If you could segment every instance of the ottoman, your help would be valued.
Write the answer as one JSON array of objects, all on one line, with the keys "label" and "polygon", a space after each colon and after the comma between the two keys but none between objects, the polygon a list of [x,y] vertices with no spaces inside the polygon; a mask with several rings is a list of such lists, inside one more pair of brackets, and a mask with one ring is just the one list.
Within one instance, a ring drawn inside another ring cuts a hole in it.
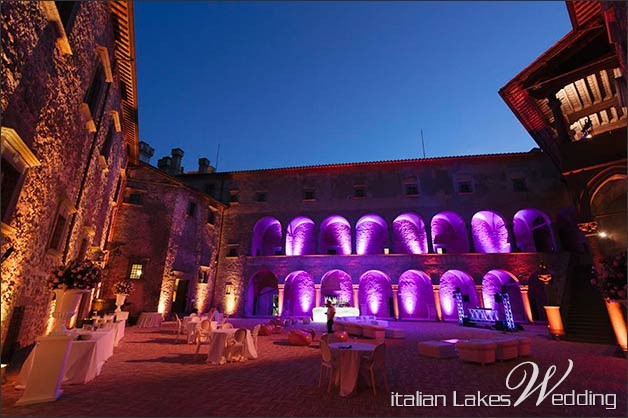
[{"label": "ottoman", "polygon": [[405,331],[404,329],[394,328],[386,328],[385,333],[386,338],[391,338],[395,339],[396,338],[401,339],[405,338]]},{"label": "ottoman", "polygon": [[488,340],[478,340],[459,341],[456,345],[459,357],[462,361],[480,363],[483,365],[493,363],[495,362],[496,346],[495,342]]},{"label": "ottoman", "polygon": [[345,326],[342,322],[336,321],[334,321],[333,326],[334,331],[343,331],[345,330]]},{"label": "ottoman", "polygon": [[451,358],[456,357],[455,345],[448,343],[440,341],[424,341],[418,343],[419,354],[423,356],[434,358]]},{"label": "ottoman", "polygon": [[500,339],[495,341],[496,347],[495,356],[496,360],[505,360],[514,359],[518,357],[518,352],[519,340],[515,338],[510,338],[506,339]]},{"label": "ottoman", "polygon": [[344,326],[344,331],[351,335],[361,336],[362,334],[362,326],[354,323],[345,323]]},{"label": "ottoman", "polygon": [[382,340],[385,338],[386,330],[384,327],[373,325],[366,325],[362,326],[362,333],[364,337],[369,338],[373,338],[377,340]]},{"label": "ottoman", "polygon": [[518,343],[519,341],[518,350],[518,355],[521,356],[529,356],[531,351],[531,339],[527,337],[518,337]]}]

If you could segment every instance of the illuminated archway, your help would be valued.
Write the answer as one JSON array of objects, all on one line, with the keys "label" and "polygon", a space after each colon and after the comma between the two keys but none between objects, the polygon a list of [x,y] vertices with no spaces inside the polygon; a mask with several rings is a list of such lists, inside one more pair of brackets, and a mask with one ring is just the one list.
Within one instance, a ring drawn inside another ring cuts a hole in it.
[{"label": "illuminated archway", "polygon": [[361,315],[373,315],[381,317],[393,317],[394,313],[391,311],[392,307],[392,286],[389,277],[381,271],[371,270],[365,273],[360,277],[359,284],[358,297]]},{"label": "illuminated archway", "polygon": [[313,221],[306,217],[298,217],[291,221],[286,230],[286,255],[308,255],[316,253],[316,248],[315,225]]},{"label": "illuminated archway", "polygon": [[388,230],[387,225],[384,219],[377,215],[370,214],[362,217],[356,222],[356,254],[360,255],[373,254],[384,254],[384,249],[388,244]]},{"label": "illuminated archway", "polygon": [[441,276],[440,280],[439,291],[442,315],[443,320],[448,321],[458,320],[457,307],[454,297],[454,293],[458,287],[463,294],[465,311],[470,307],[473,308],[478,306],[478,299],[473,278],[468,274],[458,270],[449,270]]},{"label": "illuminated archway", "polygon": [[272,316],[274,313],[274,308],[277,303],[278,289],[278,280],[275,274],[267,270],[263,270],[254,274],[249,280],[247,287],[247,298],[245,308],[245,312],[246,316]]},{"label": "illuminated archway", "polygon": [[320,230],[320,242],[319,249],[321,254],[336,254],[347,255],[351,254],[352,241],[351,240],[351,225],[345,218],[337,215],[334,215],[327,218],[321,223]]},{"label": "illuminated archway", "polygon": [[428,247],[427,236],[424,222],[419,216],[413,213],[403,213],[394,220],[392,225],[393,239],[393,252],[399,254],[424,254],[428,253]]},{"label": "illuminated archway", "polygon": [[545,213],[533,208],[519,210],[514,216],[513,223],[516,245],[521,252],[552,252],[556,251],[556,247],[554,235],[552,230],[550,218]]},{"label": "illuminated archway", "polygon": [[453,212],[442,212],[437,214],[432,218],[431,227],[433,247],[435,252],[441,251],[448,253],[469,253],[469,244],[466,227],[462,218],[457,214]]},{"label": "illuminated archway", "polygon": [[342,270],[331,270],[324,274],[321,280],[321,299],[319,302],[322,306],[326,297],[333,297],[347,301],[350,306],[354,306],[353,289],[353,285],[351,276]]},{"label": "illuminated archway", "polygon": [[510,252],[510,248],[509,237],[505,222],[501,216],[491,211],[479,211],[472,217],[471,226],[475,251],[481,253],[506,253]]},{"label": "illuminated archway", "polygon": [[514,321],[523,322],[526,318],[524,304],[518,279],[508,271],[495,269],[490,271],[484,275],[482,283],[482,293],[485,307],[492,309],[502,306],[496,302],[495,295],[502,292],[503,289],[509,295]]},{"label": "illuminated archway", "polygon": [[315,285],[314,280],[310,274],[304,271],[296,271],[289,274],[285,280],[284,289],[284,293],[283,310],[282,315],[293,316],[311,316],[313,308],[315,304]]},{"label": "illuminated archway", "polygon": [[422,271],[414,270],[408,270],[400,276],[398,284],[398,292],[399,312],[400,318],[429,318],[429,307],[434,307],[434,296],[432,284],[428,275]]},{"label": "illuminated archway", "polygon": [[279,254],[282,252],[282,227],[280,222],[276,219],[272,217],[264,217],[257,221],[254,227],[251,249],[251,255],[256,256],[269,256]]}]

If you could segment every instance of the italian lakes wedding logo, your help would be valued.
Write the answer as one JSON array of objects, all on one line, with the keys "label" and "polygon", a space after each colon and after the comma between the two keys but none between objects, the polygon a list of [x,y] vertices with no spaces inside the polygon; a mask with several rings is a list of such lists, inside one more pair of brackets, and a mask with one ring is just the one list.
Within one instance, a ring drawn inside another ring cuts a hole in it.
[{"label": "italian lakes wedding logo", "polygon": [[557,365],[551,365],[542,377],[540,367],[533,361],[521,362],[510,371],[505,380],[505,387],[510,393],[497,394],[493,393],[484,393],[478,390],[471,393],[461,393],[455,390],[448,396],[444,394],[430,394],[417,391],[413,394],[403,394],[396,392],[391,392],[390,402],[392,407],[445,407],[449,406],[460,407],[516,407],[528,399],[535,402],[537,406],[547,401],[554,406],[599,406],[609,410],[616,410],[616,393],[594,393],[588,390],[577,392],[573,390],[562,393],[559,389],[560,385],[566,380],[573,368],[573,361],[568,358],[568,366],[562,376],[557,376],[557,381],[552,384],[551,380],[557,372]]}]

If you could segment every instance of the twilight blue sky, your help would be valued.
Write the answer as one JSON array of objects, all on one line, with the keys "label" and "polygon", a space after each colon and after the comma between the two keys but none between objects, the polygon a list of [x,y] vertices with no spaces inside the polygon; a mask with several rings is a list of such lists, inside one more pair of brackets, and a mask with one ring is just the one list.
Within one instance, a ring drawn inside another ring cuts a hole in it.
[{"label": "twilight blue sky", "polygon": [[186,171],[196,170],[198,157],[208,157],[214,166],[219,143],[218,171],[227,171],[346,162],[415,158],[422,157],[420,132],[423,128],[427,157],[530,150],[535,144],[497,93],[502,86],[571,29],[565,2],[147,2],[137,1],[135,10],[140,130],[140,138],[156,148],[152,164],[178,146],[186,152],[183,161]]}]

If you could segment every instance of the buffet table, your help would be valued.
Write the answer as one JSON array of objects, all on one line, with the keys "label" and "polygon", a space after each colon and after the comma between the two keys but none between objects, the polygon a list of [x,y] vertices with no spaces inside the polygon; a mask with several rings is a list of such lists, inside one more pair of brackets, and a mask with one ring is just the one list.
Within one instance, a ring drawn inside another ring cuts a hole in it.
[{"label": "buffet table", "polygon": [[[337,307],[336,310],[335,318],[346,317],[356,317],[360,315],[359,309],[354,307]],[[327,320],[326,311],[327,313],[327,307],[317,307],[312,309],[313,317],[313,322],[325,323]]]},{"label": "buffet table", "polygon": [[142,312],[140,315],[137,323],[137,327],[144,328],[160,327],[162,322],[163,318],[162,314],[158,312]]},{"label": "buffet table", "polygon": [[[85,384],[92,380],[101,373],[102,367],[108,358],[112,356],[115,338],[115,328],[103,328],[96,331],[74,331],[73,334],[78,335],[90,335],[89,339],[85,340],[76,340],[72,341],[63,379],[62,384]],[[33,349],[24,363],[16,381],[16,388],[22,388],[27,386],[29,377],[35,360],[35,356],[46,356],[45,352],[39,352],[37,344]]]},{"label": "buffet table", "polygon": [[110,323],[106,323],[103,328],[110,328],[114,329],[114,347],[118,347],[120,340],[124,337],[126,321],[117,321],[119,322]]}]

